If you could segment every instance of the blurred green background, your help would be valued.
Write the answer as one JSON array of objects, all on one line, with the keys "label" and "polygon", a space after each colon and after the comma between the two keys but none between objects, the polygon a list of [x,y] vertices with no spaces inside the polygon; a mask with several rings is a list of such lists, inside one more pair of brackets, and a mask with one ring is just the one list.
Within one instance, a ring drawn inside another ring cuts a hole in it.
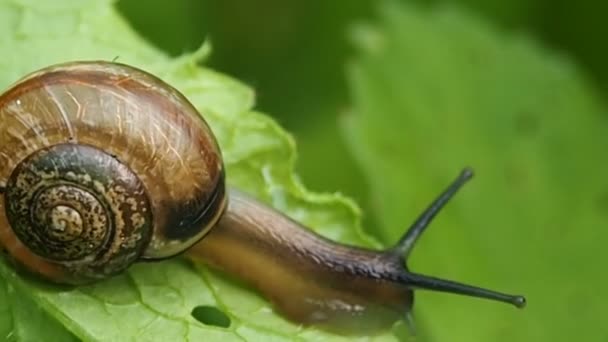
[{"label": "blurred green background", "polygon": [[[208,38],[214,48],[207,65],[252,85],[256,92],[258,109],[272,116],[295,137],[298,147],[298,172],[308,189],[325,192],[338,191],[354,198],[363,209],[365,229],[385,243],[391,243],[417,211],[456,173],[460,163],[473,162],[480,172],[473,188],[455,205],[460,212],[447,212],[442,228],[431,230],[413,255],[413,270],[491,284],[507,289],[522,289],[531,301],[526,312],[496,311],[476,302],[420,295],[421,327],[431,327],[432,340],[474,340],[482,335],[494,341],[569,341],[576,337],[588,341],[608,341],[608,332],[601,326],[607,281],[603,268],[608,190],[604,176],[608,168],[602,154],[606,146],[604,97],[608,83],[607,3],[596,1],[503,0],[403,1],[420,9],[455,8],[489,25],[494,36],[475,31],[479,27],[450,23],[450,14],[433,16],[425,23],[417,23],[415,14],[401,29],[419,29],[397,49],[374,62],[373,47],[384,43],[372,30],[352,32],[360,24],[400,20],[380,11],[380,1],[325,1],[263,0],[257,1],[147,0],[120,0],[118,7],[136,29],[152,43],[174,56],[196,49]],[[403,143],[391,120],[409,122],[414,128],[403,127],[409,142]],[[495,52],[488,60],[506,65],[469,66],[467,58],[482,60]],[[345,129],[354,107],[358,112],[356,128]],[[407,65],[420,66],[427,61],[436,68],[432,70],[409,70]],[[452,45],[449,49],[434,49],[435,40]],[[452,121],[451,111],[471,121]],[[432,54],[438,50],[447,55],[447,62]],[[410,87],[394,95],[395,85]],[[367,45],[370,51],[361,53],[360,45]],[[487,87],[494,79],[505,83]],[[440,121],[433,111],[447,115]],[[470,317],[471,312],[479,312],[481,317]],[[349,69],[355,59],[359,68]],[[509,126],[514,112],[515,128]],[[509,40],[495,39],[503,33]],[[468,56],[469,49],[481,55]],[[365,42],[353,43],[353,36]],[[472,325],[482,332],[470,332]],[[386,111],[368,111],[386,107]]]},{"label": "blurred green background", "polygon": [[[272,116],[295,136],[298,146],[298,172],[308,188],[319,191],[338,191],[354,198],[364,209],[365,226],[374,226],[376,222],[370,201],[367,185],[364,177],[345,144],[339,125],[339,119],[349,108],[350,102],[344,65],[351,60],[354,50],[348,34],[354,24],[376,20],[377,12],[373,0],[330,1],[267,0],[249,1],[228,0],[220,1],[192,0],[148,0],[142,7],[142,2],[134,0],[120,0],[118,7],[137,31],[155,45],[174,56],[197,49],[207,38],[213,43],[213,53],[207,64],[211,67],[240,79],[254,88],[257,95],[257,107]],[[572,2],[561,0],[418,0],[403,2],[431,6],[455,4],[487,19],[500,28],[534,37],[552,49],[565,52],[583,67],[587,75],[604,91],[608,85],[608,45],[606,41],[608,26],[604,16],[608,11],[608,3],[591,0]]]}]

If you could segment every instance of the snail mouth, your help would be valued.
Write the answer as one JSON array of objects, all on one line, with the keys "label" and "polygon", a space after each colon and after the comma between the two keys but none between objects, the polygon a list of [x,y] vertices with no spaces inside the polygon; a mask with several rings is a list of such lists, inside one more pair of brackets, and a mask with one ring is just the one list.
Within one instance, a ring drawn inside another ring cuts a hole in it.
[{"label": "snail mouth", "polygon": [[213,228],[225,210],[227,201],[225,191],[225,170],[222,168],[211,194],[206,201],[204,206],[195,205],[184,208],[183,206],[175,209],[168,216],[167,222],[162,230],[162,238],[157,240],[161,245],[155,246],[155,241],[151,242],[151,248],[141,257],[142,261],[158,261],[173,257],[184,252],[190,247],[204,238],[207,233]]}]

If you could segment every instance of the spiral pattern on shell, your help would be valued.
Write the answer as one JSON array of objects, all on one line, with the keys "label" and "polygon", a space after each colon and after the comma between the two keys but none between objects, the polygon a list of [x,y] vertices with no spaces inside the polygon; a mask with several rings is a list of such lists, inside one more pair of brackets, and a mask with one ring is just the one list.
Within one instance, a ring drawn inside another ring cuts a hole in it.
[{"label": "spiral pattern on shell", "polygon": [[218,145],[209,127],[196,109],[176,90],[156,77],[138,69],[118,63],[92,61],[67,63],[46,68],[25,77],[0,96],[0,192],[5,192],[0,198],[0,247],[4,248],[16,263],[33,272],[55,281],[65,283],[89,282],[121,271],[138,259],[162,259],[181,253],[202,238],[214,226],[226,206],[223,163]]},{"label": "spiral pattern on shell", "polygon": [[151,208],[144,186],[132,171],[109,155],[96,148],[84,145],[60,144],[38,151],[19,164],[8,180],[6,194],[7,216],[13,230],[21,241],[26,241],[29,248],[36,254],[46,259],[61,262],[69,266],[71,273],[84,281],[99,279],[120,272],[133,263],[143,252],[143,248],[149,241],[153,221]]}]

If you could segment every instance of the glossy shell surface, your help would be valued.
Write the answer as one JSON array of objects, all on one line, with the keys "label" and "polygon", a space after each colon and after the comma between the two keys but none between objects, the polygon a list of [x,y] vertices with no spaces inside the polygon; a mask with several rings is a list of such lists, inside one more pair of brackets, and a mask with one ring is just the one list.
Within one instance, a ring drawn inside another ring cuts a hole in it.
[{"label": "glossy shell surface", "polygon": [[[216,140],[207,124],[196,109],[176,90],[157,78],[141,70],[121,64],[95,61],[69,63],[45,68],[26,77],[12,86],[0,96],[0,187],[6,190],[4,196],[0,196],[0,244],[18,262],[39,273],[52,276],[63,271],[62,266],[56,263],[57,255],[49,259],[32,252],[23,236],[16,235],[10,225],[7,208],[11,191],[7,190],[16,169],[32,156],[56,147],[74,145],[101,151],[137,176],[149,201],[153,223],[148,246],[138,254],[145,259],[163,259],[179,253],[201,239],[215,223],[225,207],[223,163]],[[61,207],[50,216],[63,218],[62,224],[77,229],[69,234],[77,234],[81,219],[68,208]],[[58,236],[64,239],[71,239],[75,236]],[[64,157],[57,165],[66,162]]]}]

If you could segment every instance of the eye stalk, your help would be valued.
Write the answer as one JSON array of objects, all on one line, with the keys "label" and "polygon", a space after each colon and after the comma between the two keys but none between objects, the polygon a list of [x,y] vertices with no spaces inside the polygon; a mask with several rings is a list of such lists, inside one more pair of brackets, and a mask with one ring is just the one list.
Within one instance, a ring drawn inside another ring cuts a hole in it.
[{"label": "eye stalk", "polygon": [[402,259],[407,259],[421,235],[430,224],[434,218],[464,184],[472,178],[474,174],[472,168],[466,168],[461,171],[459,176],[452,182],[444,192],[440,194],[422,214],[412,224],[393,249],[395,254],[399,255]]},{"label": "eye stalk", "polygon": [[[403,262],[406,262],[416,243],[430,224],[434,218],[466,182],[470,180],[474,174],[472,168],[464,168],[460,174],[429,206],[414,222],[398,242],[389,252],[393,254]],[[407,271],[400,275],[400,281],[416,289],[421,289],[458,294],[475,297],[483,298],[508,303],[520,308],[526,307],[526,299],[522,296],[506,294],[456,282],[418,274]]]}]

